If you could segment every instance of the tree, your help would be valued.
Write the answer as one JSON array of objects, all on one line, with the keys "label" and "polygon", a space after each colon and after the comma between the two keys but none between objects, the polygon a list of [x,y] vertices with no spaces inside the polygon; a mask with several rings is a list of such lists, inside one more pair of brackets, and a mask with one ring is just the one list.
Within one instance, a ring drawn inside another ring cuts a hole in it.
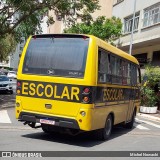
[{"label": "tree", "polygon": [[14,49],[16,45],[16,42],[13,36],[9,34],[8,33],[5,37],[5,38],[0,39],[0,61],[4,60],[8,61],[8,54],[12,52]]},{"label": "tree", "polygon": [[89,19],[85,19],[84,22],[80,23],[74,24],[70,27],[64,30],[65,33],[74,33],[85,34],[89,34],[94,35],[106,41],[113,43],[113,40],[121,36],[122,24],[120,19],[119,18],[113,17],[109,19],[108,19],[103,16],[99,16],[94,22],[90,17]]},{"label": "tree", "polygon": [[[70,24],[74,23],[74,19],[74,15],[78,15],[76,16],[84,18],[86,14],[89,15],[95,11],[97,9],[99,9],[98,0],[1,0],[0,3],[0,44],[6,42],[7,37],[10,36],[14,41],[19,42],[21,37],[28,37],[30,34],[41,33],[40,23],[41,21],[41,17],[45,14],[50,10],[54,10],[56,14],[61,16],[62,19],[66,18],[65,19],[68,24]],[[6,51],[3,50],[3,48],[0,48],[0,61],[2,61],[7,56]],[[55,22],[54,21],[53,17],[48,17],[48,24],[52,24]],[[9,19],[14,16],[14,21],[10,24]],[[12,49],[7,50],[9,51],[14,48],[13,43],[11,44],[7,47],[12,46]],[[75,10],[74,14],[73,16],[72,10]]]}]

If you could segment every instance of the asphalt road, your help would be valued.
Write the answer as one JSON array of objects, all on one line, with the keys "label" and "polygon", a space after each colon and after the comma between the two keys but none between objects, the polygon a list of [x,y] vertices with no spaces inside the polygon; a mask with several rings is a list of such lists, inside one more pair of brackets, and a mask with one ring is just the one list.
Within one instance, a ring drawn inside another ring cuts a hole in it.
[{"label": "asphalt road", "polygon": [[[0,150],[3,151],[71,151],[72,154],[74,150],[75,151],[160,151],[160,122],[153,121],[140,117],[136,117],[136,122],[132,130],[127,130],[121,127],[115,127],[112,134],[110,139],[104,142],[95,140],[91,133],[85,133],[75,136],[71,136],[67,134],[61,134],[57,133],[51,134],[47,134],[42,131],[41,128],[37,129],[33,129],[27,126],[25,126],[20,122],[15,119],[14,102],[15,98],[15,91],[13,95],[5,94],[0,94],[0,100],[1,98],[0,105],[2,106],[10,104],[10,108],[1,108],[0,113]],[[130,158],[118,158],[109,157],[111,158],[104,157],[100,157],[96,158],[92,157],[85,157],[81,158],[81,153],[78,158],[68,157],[62,157],[58,159],[87,159],[85,160],[92,159],[105,159],[117,160],[115,159],[121,160],[130,159]],[[148,159],[150,160],[155,159],[159,160],[160,157],[156,158],[148,157],[143,158],[141,157],[132,157],[131,159],[140,160]],[[5,116],[6,122],[1,117]]]},{"label": "asphalt road", "polygon": [[[58,134],[60,133],[47,134],[42,131],[41,128],[37,129],[33,129],[27,126],[25,126],[20,122],[18,122],[15,118],[14,112],[14,108],[8,108],[0,111],[6,112],[11,122],[6,123],[2,122],[0,124],[0,146],[1,150],[6,151],[159,151],[160,145],[160,122],[155,122],[144,119],[138,116],[136,120],[135,127],[131,130],[127,130],[121,127],[115,127],[112,134],[110,139],[104,142],[95,140],[91,133],[85,133],[75,136],[71,136],[67,134]],[[140,125],[142,127],[136,127]],[[151,122],[149,123],[149,124],[146,122]],[[0,115],[1,117],[1,112]],[[155,125],[150,125],[151,124]]]}]

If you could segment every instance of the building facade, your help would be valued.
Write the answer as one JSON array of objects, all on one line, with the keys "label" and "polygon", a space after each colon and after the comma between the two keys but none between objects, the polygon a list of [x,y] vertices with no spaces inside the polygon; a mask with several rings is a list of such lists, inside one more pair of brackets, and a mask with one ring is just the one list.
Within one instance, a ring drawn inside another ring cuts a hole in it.
[{"label": "building facade", "polygon": [[[98,16],[104,16],[108,18],[110,18],[112,16],[112,12],[113,0],[99,0],[99,5],[101,6],[100,10],[96,10],[92,15],[94,21]],[[55,21],[55,23],[54,24],[49,26],[48,29],[48,33],[63,33],[63,31],[66,27],[65,22],[65,20],[62,20],[60,16],[55,14],[54,11],[50,11],[49,14],[51,17],[52,15]],[[80,22],[80,20],[78,19],[76,20]]]},{"label": "building facade", "polygon": [[[123,36],[115,42],[117,46],[118,47],[123,50],[129,53],[129,50],[131,38],[132,25],[134,24],[133,31],[134,30],[133,34],[132,49],[132,55],[134,55],[139,61],[142,67],[146,64],[149,63],[154,66],[160,66],[160,1],[158,0],[114,0],[113,5],[112,15],[121,18],[123,25]],[[134,12],[135,14],[134,23],[133,22]],[[135,13],[134,11],[134,4],[135,6]]]}]

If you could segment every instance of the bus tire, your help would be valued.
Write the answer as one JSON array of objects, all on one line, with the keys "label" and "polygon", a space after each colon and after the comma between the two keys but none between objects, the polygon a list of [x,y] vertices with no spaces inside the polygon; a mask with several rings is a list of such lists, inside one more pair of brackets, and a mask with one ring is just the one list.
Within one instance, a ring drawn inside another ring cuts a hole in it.
[{"label": "bus tire", "polygon": [[48,125],[44,124],[41,124],[41,125],[43,132],[47,133],[51,133],[50,132]]},{"label": "bus tire", "polygon": [[10,94],[13,94],[13,90],[12,91],[11,89]]},{"label": "bus tire", "polygon": [[110,136],[112,131],[113,121],[112,117],[113,116],[109,115],[106,120],[105,125],[106,126],[102,129],[96,131],[96,138],[99,140],[103,140],[101,141],[108,140]]},{"label": "bus tire", "polygon": [[130,129],[132,129],[134,124],[135,120],[136,113],[134,109],[134,112],[133,112],[131,121],[125,124],[125,128]]}]

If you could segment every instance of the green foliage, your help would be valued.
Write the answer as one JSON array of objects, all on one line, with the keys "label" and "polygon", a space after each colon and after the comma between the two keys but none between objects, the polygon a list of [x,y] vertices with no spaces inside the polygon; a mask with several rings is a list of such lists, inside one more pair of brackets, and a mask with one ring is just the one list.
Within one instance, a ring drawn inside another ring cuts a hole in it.
[{"label": "green foliage", "polygon": [[160,79],[160,67],[156,66],[158,67],[150,66],[152,65],[147,65],[145,68],[145,72],[143,78],[146,77],[147,79],[147,83],[150,87],[154,87],[156,83],[159,83]]},{"label": "green foliage", "polygon": [[[22,37],[23,37],[27,38],[30,34],[41,33],[41,29],[40,25],[41,21],[41,18],[44,14],[47,15],[48,11],[52,10],[63,19],[65,18],[66,24],[70,24],[74,23],[75,19],[74,16],[76,15],[81,18],[87,19],[87,15],[89,17],[91,12],[92,13],[97,9],[99,9],[98,0],[65,0],[1,0],[1,4],[2,6],[0,10],[0,44],[3,44],[8,41],[8,35],[15,42],[19,42],[21,38]],[[4,49],[4,51],[1,50],[0,62],[1,61],[6,57],[7,51],[9,55],[9,53],[14,48],[12,43],[4,45],[8,47],[7,49],[1,46],[1,49]],[[54,22],[54,18],[52,17],[48,17],[48,21],[47,24],[53,24]],[[7,20],[14,16],[14,20],[12,24]],[[72,10],[76,11],[74,14],[70,11]],[[11,10],[12,8],[12,12],[8,12]],[[11,47],[10,49],[9,46]]]},{"label": "green foliage", "polygon": [[105,18],[104,16],[100,16],[94,21],[88,18],[88,21],[86,20],[81,23],[74,24],[69,28],[64,30],[65,33],[73,33],[86,34],[95,35],[95,36],[100,38],[106,41],[113,42],[113,40],[121,36],[122,24],[120,19],[115,17],[113,17],[109,19]]},{"label": "green foliage", "polygon": [[142,96],[141,101],[141,105],[148,106],[148,107],[152,107],[156,105],[156,104],[159,100],[160,99],[157,92],[154,90],[156,85],[159,84],[160,80],[160,67],[156,67],[149,65],[145,67],[145,72],[143,76],[143,81],[145,81],[142,87],[141,88],[141,94]]},{"label": "green foliage", "polygon": [[141,99],[141,105],[148,107],[154,107],[156,105],[158,97],[157,96],[153,89],[151,89],[151,88],[147,86],[143,86],[141,89],[142,98]]},{"label": "green foliage", "polygon": [[7,60],[8,56],[8,53],[10,53],[15,49],[16,43],[16,42],[13,36],[9,34],[7,34],[6,37],[0,40],[0,62],[2,62],[2,60],[3,60],[7,61],[8,59]]}]

